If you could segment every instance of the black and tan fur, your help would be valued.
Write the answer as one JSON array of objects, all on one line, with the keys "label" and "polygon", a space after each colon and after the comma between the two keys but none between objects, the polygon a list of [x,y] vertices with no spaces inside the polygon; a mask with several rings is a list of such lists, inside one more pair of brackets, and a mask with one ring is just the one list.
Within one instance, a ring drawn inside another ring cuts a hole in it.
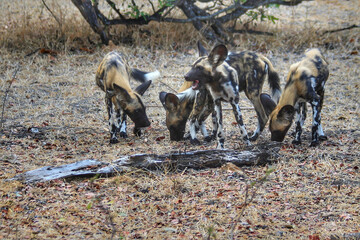
[{"label": "black and tan fur", "polygon": [[200,143],[196,136],[196,130],[200,129],[206,141],[210,142],[211,138],[206,131],[205,121],[209,115],[213,112],[213,101],[206,88],[204,88],[197,90],[192,89],[192,82],[185,81],[178,91],[178,94],[162,92],[159,95],[160,100],[166,111],[166,124],[169,131],[171,140],[179,141],[183,139],[185,132],[186,124],[189,118],[190,120],[190,140],[192,144],[200,144]]},{"label": "black and tan fur", "polygon": [[312,135],[311,147],[318,145],[320,140],[326,140],[321,123],[321,112],[323,104],[325,88],[324,87],[329,75],[328,64],[318,49],[310,49],[305,52],[305,56],[301,61],[291,65],[287,78],[287,82],[278,104],[270,115],[270,121],[269,126],[271,133],[271,140],[282,142],[292,123],[294,117],[295,115],[295,138],[293,141],[294,144],[301,144],[301,139],[302,127],[306,118],[306,103],[310,102],[313,112]]},{"label": "black and tan fur", "polygon": [[281,93],[279,82],[279,78],[270,61],[265,57],[256,53],[247,51],[236,53],[228,53],[227,48],[223,45],[217,45],[208,55],[204,48],[199,43],[200,58],[196,60],[191,69],[185,76],[185,80],[192,81],[195,89],[199,86],[205,86],[213,98],[215,106],[215,117],[216,121],[215,128],[219,148],[224,148],[224,137],[222,123],[221,101],[229,102],[232,106],[234,114],[242,135],[244,141],[249,144],[249,138],[243,123],[241,112],[238,104],[239,100],[239,92],[244,91],[247,96],[254,106],[258,119],[258,127],[250,139],[255,141],[264,128],[268,118],[267,112],[261,102],[260,97],[265,80],[268,79],[269,84],[272,91],[272,97],[277,101]]},{"label": "black and tan fur", "polygon": [[[146,113],[146,109],[142,101],[140,96],[147,90],[151,83],[150,79],[154,79],[159,76],[159,72],[157,71],[151,73],[143,72],[137,69],[131,68],[128,64],[125,57],[120,53],[114,51],[107,54],[102,61],[99,66],[96,73],[96,83],[105,93],[105,100],[107,107],[109,122],[109,127],[111,136],[110,143],[118,143],[117,133],[120,132],[120,137],[127,138],[126,127],[126,116],[128,115],[133,122],[135,123],[134,134],[141,135],[140,128],[151,126]],[[130,85],[130,77],[143,83],[140,85],[133,91]]]}]

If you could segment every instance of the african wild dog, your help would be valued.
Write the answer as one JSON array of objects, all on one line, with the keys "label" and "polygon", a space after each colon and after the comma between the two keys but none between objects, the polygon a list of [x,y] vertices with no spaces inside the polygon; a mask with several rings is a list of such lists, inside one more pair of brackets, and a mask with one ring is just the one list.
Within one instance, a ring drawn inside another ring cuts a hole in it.
[{"label": "african wild dog", "polygon": [[185,132],[187,120],[190,119],[190,142],[193,144],[200,144],[199,140],[196,137],[196,128],[200,129],[204,137],[207,142],[211,141],[211,138],[208,134],[206,129],[205,122],[209,114],[213,112],[213,101],[206,88],[204,88],[197,90],[192,89],[192,82],[185,81],[179,90],[177,94],[162,92],[159,93],[160,100],[166,111],[166,124],[170,134],[170,139],[177,141],[182,140]]},{"label": "african wild dog", "polygon": [[[157,71],[149,73],[138,70],[139,69],[130,68],[124,56],[120,53],[113,51],[106,55],[98,67],[96,75],[96,83],[105,93],[105,100],[107,107],[109,122],[109,127],[111,136],[110,143],[118,143],[117,133],[120,132],[120,137],[127,138],[126,127],[126,116],[128,115],[135,124],[134,130],[134,134],[141,136],[140,128],[151,126],[147,116],[145,108],[140,96],[147,90],[151,83],[151,79],[155,79],[160,76],[159,72]],[[133,91],[130,85],[130,77],[143,83],[134,90]]]},{"label": "african wild dog", "polygon": [[[301,139],[302,127],[306,118],[306,102],[310,102],[313,112],[312,135],[312,141],[310,146],[315,146],[319,144],[319,140],[326,140],[327,138],[324,134],[321,123],[321,112],[323,104],[325,88],[324,87],[329,75],[328,64],[318,49],[310,49],[305,52],[305,57],[299,62],[291,65],[289,73],[287,77],[287,82],[278,104],[270,115],[270,121],[269,126],[271,133],[271,140],[282,142],[286,134],[292,123],[295,114],[295,138],[293,141],[294,144],[301,144]],[[265,100],[269,103],[271,99]]]},{"label": "african wild dog", "polygon": [[260,100],[260,96],[265,79],[267,78],[272,92],[272,96],[277,102],[281,93],[278,75],[274,69],[270,61],[265,57],[256,53],[247,51],[236,53],[228,52],[226,46],[222,45],[215,46],[209,55],[200,43],[199,46],[200,57],[194,62],[190,71],[185,76],[185,81],[193,81],[193,89],[197,89],[204,85],[208,90],[214,101],[215,107],[215,120],[216,118],[215,131],[218,142],[218,147],[224,148],[224,137],[222,123],[222,118],[221,101],[228,101],[232,106],[234,114],[242,135],[243,140],[249,145],[250,144],[248,135],[244,126],[239,105],[239,92],[243,90],[254,106],[258,120],[258,127],[250,139],[252,141],[256,140],[264,128],[268,118],[267,112]]}]

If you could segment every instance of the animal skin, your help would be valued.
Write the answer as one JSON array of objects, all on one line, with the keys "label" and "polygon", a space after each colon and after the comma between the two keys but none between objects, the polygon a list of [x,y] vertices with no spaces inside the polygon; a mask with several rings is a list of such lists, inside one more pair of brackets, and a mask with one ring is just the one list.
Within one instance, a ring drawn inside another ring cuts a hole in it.
[{"label": "animal skin", "polygon": [[185,133],[186,123],[190,118],[190,140],[192,144],[200,144],[200,143],[196,136],[197,129],[200,129],[204,137],[207,142],[211,141],[211,136],[209,136],[205,125],[205,121],[209,115],[213,112],[213,101],[206,88],[204,88],[197,90],[192,89],[192,83],[185,81],[176,94],[164,92],[160,92],[159,95],[160,100],[166,111],[166,124],[170,134],[170,140],[179,141],[183,139]]},{"label": "animal skin", "polygon": [[[193,90],[200,89],[203,85],[207,89],[213,100],[215,105],[214,124],[214,132],[218,140],[218,148],[224,148],[224,138],[222,118],[221,101],[229,102],[232,106],[234,115],[241,132],[242,138],[246,144],[250,145],[249,140],[256,140],[264,128],[268,118],[268,114],[261,101],[262,86],[267,78],[272,92],[272,98],[277,102],[281,94],[279,77],[270,61],[265,57],[257,53],[246,51],[242,52],[228,53],[226,46],[222,45],[215,46],[209,55],[200,43],[199,46],[200,57],[193,63],[191,69],[185,76],[185,80],[193,82]],[[254,106],[258,120],[258,127],[250,139],[244,125],[239,104],[239,92],[243,91]]]},{"label": "animal skin", "polygon": [[[284,90],[276,107],[274,107],[270,117],[269,127],[271,132],[271,140],[282,142],[295,117],[295,138],[292,142],[295,144],[300,144],[301,142],[302,127],[306,118],[306,114],[307,110],[306,103],[310,103],[313,112],[312,133],[312,140],[310,146],[317,146],[320,141],[326,140],[321,123],[321,112],[323,105],[325,89],[325,84],[329,75],[328,64],[318,48],[305,50],[305,55],[301,61],[291,65]],[[270,102],[272,100],[267,99],[266,102]]]},{"label": "animal skin", "polygon": [[[160,75],[159,71],[149,72],[144,72],[129,66],[124,55],[118,52],[114,51],[107,54],[102,61],[99,66],[96,73],[96,83],[105,93],[105,101],[109,119],[110,143],[118,143],[117,133],[120,133],[120,137],[127,138],[126,127],[126,121],[127,115],[135,124],[133,133],[140,137],[141,133],[140,129],[151,125],[146,114],[146,109],[141,97],[151,84],[151,80],[157,79]],[[132,78],[143,83],[134,90],[130,87],[130,81],[131,77]]]}]

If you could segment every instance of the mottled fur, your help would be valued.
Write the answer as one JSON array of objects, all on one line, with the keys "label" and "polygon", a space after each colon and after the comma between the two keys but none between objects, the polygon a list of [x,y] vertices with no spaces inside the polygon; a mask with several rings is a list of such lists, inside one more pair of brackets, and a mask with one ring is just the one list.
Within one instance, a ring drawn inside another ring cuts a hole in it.
[{"label": "mottled fur", "polygon": [[[131,68],[128,64],[125,57],[120,53],[114,51],[107,54],[102,61],[99,66],[96,73],[96,83],[105,93],[105,100],[107,107],[109,121],[110,135],[111,133],[110,143],[118,143],[117,134],[119,131],[121,137],[127,137],[126,128],[126,116],[128,115],[135,124],[134,134],[141,135],[140,128],[146,127],[150,125],[150,122],[147,116],[145,107],[141,99],[141,95],[147,90],[151,83],[151,79],[156,79],[159,75],[158,71],[150,73],[140,71],[140,70]],[[130,85],[130,77],[143,83],[134,90],[133,91]]]},{"label": "mottled fur", "polygon": [[228,53],[227,48],[223,45],[218,45],[208,55],[204,48],[199,44],[200,57],[194,62],[190,71],[185,75],[185,79],[194,83],[194,88],[205,86],[209,92],[214,101],[215,107],[215,132],[218,139],[218,148],[224,148],[224,139],[222,123],[221,101],[228,101],[232,106],[235,118],[241,131],[242,137],[247,144],[250,144],[248,135],[244,126],[240,109],[238,104],[239,100],[239,92],[243,91],[253,104],[258,118],[258,126],[250,140],[256,140],[264,128],[268,118],[267,111],[261,103],[260,96],[264,82],[267,78],[274,98],[276,102],[281,94],[279,82],[279,78],[270,61],[262,55],[252,52],[247,51],[238,53]]},{"label": "mottled fur", "polygon": [[289,73],[287,77],[287,82],[278,104],[270,115],[270,122],[269,126],[271,133],[271,139],[277,141],[282,141],[291,125],[292,121],[295,115],[295,124],[296,124],[294,144],[301,144],[301,139],[302,127],[306,118],[306,102],[310,102],[313,112],[312,135],[311,147],[319,144],[319,140],[325,140],[328,138],[324,135],[321,123],[321,112],[323,104],[325,88],[324,87],[329,75],[328,64],[318,49],[310,49],[305,52],[305,56],[301,61],[291,65]]},{"label": "mottled fur", "polygon": [[193,83],[185,81],[179,90],[178,94],[162,92],[158,95],[166,111],[166,124],[170,134],[170,139],[177,141],[182,140],[184,135],[187,121],[190,119],[190,139],[191,143],[196,144],[200,143],[196,137],[196,128],[200,129],[206,141],[210,141],[211,139],[207,132],[205,125],[205,121],[209,115],[213,110],[213,101],[205,88],[198,90],[193,90],[191,87]]}]

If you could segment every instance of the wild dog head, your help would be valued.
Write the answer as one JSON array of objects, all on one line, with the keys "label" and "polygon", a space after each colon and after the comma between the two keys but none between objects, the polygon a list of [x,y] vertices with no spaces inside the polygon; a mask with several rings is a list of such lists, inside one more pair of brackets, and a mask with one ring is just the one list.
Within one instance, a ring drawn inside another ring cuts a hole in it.
[{"label": "wild dog head", "polygon": [[195,92],[191,88],[179,94],[179,97],[173,93],[159,92],[159,98],[166,111],[166,125],[170,133],[170,139],[174,141],[178,141],[182,140],[185,133],[186,124],[194,103],[194,98]]},{"label": "wild dog head", "polygon": [[228,53],[226,46],[221,44],[213,48],[213,49],[208,56],[205,55],[206,51],[202,46],[202,49],[199,45],[199,51],[200,57],[193,63],[191,68],[189,72],[184,76],[186,81],[192,81],[193,83],[192,87],[194,90],[198,89],[205,84],[209,82],[214,81],[212,80],[218,76],[222,72],[216,71],[217,67],[223,63],[227,57]]},{"label": "wild dog head", "polygon": [[[291,126],[294,117],[295,111],[293,106],[291,105],[286,105],[280,108],[275,108],[270,115],[270,120],[269,127],[271,134],[271,140],[274,141],[281,142],[285,139],[286,134]],[[273,108],[273,104],[271,103],[271,104]],[[272,101],[271,98],[270,101]]]},{"label": "wild dog head", "polygon": [[150,122],[147,116],[146,112],[146,108],[143,103],[140,96],[147,90],[151,83],[151,81],[146,81],[137,87],[134,92],[129,92],[120,86],[115,83],[113,85],[113,90],[107,90],[107,94],[111,98],[114,105],[121,108],[131,119],[135,124],[135,129],[137,129],[150,126]]}]

